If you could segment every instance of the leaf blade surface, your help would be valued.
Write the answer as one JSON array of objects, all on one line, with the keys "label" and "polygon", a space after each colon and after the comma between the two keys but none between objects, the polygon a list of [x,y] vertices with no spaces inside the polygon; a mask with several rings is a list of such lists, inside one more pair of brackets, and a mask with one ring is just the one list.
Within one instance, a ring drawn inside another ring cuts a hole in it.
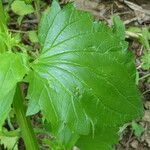
[{"label": "leaf blade surface", "polygon": [[[29,84],[30,82],[28,97],[30,101],[29,109],[27,114],[30,115],[35,113],[41,110],[49,122],[51,122],[53,133],[57,136],[59,142],[65,144],[68,150],[70,147],[69,142],[73,139],[74,144],[77,141],[72,138],[72,135],[74,136],[91,134],[89,138],[95,137],[93,140],[101,139],[101,133],[105,133],[112,125],[113,129],[104,139],[104,141],[99,141],[96,146],[98,147],[103,143],[109,143],[105,146],[110,148],[110,145],[115,143],[117,138],[116,131],[125,123],[130,121],[135,118],[140,116],[142,112],[140,97],[136,86],[135,85],[135,67],[132,55],[127,49],[127,45],[123,36],[118,36],[123,33],[124,27],[120,23],[112,28],[107,27],[104,23],[93,22],[93,18],[87,13],[76,10],[74,6],[68,5],[61,10],[55,2],[50,10],[54,11],[51,15],[50,12],[45,14],[40,27],[39,34],[42,47],[40,56],[33,62],[32,66],[33,70],[30,74]],[[109,136],[115,137],[115,140],[108,142]],[[83,144],[83,150],[87,148],[89,143],[87,141],[87,145]],[[85,141],[81,137],[78,142]],[[48,27],[44,32],[44,26]],[[47,20],[48,21],[44,24],[43,20]],[[32,112],[34,105],[36,109]],[[41,91],[40,94],[35,91]],[[57,10],[53,9],[57,6]],[[48,20],[47,18],[53,18]]]},{"label": "leaf blade surface", "polygon": [[2,53],[4,54],[0,54],[0,108],[1,106],[0,113],[0,128],[1,128],[11,108],[11,103],[12,105],[13,98],[15,91],[16,83],[21,81],[23,78],[23,77],[27,71],[27,69],[23,62],[22,55],[18,54],[8,53]]}]

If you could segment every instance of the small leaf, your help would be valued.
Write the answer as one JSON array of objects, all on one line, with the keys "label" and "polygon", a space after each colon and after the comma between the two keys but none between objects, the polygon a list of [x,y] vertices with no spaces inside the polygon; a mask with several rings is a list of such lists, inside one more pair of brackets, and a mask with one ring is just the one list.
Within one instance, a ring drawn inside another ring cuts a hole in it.
[{"label": "small leaf", "polygon": [[18,150],[17,141],[18,141],[18,137],[10,137],[2,135],[0,135],[0,144],[5,146],[3,147],[8,150]]},{"label": "small leaf", "polygon": [[141,59],[142,63],[142,67],[145,71],[146,70],[150,69],[150,51],[147,52],[143,55]]},{"label": "small leaf", "polygon": [[10,150],[18,150],[18,143],[17,143],[19,138],[18,134],[18,130],[10,131],[9,132],[6,128],[2,128],[4,129],[0,132],[0,145],[3,145],[5,149]]},{"label": "small leaf", "polygon": [[24,16],[20,16],[17,18],[17,22],[19,25],[20,26],[23,20]]},{"label": "small leaf", "polygon": [[150,38],[150,34],[147,28],[146,27],[142,29],[142,36],[141,34],[139,41],[140,39],[140,41],[143,45],[147,51],[150,51],[150,46],[149,42]]},{"label": "small leaf", "polygon": [[13,11],[14,12],[19,15],[22,16],[29,14],[34,12],[34,8],[31,6],[33,5],[27,4],[23,1],[21,0],[16,0],[12,3],[11,7]]},{"label": "small leaf", "polygon": [[132,129],[133,129],[136,136],[138,137],[142,136],[141,135],[145,130],[145,128],[144,128],[140,125],[135,122],[132,122]]},{"label": "small leaf", "polygon": [[38,41],[38,39],[37,32],[33,30],[34,31],[30,31],[28,32],[29,38],[29,40],[34,43],[37,43]]},{"label": "small leaf", "polygon": [[113,18],[114,28],[114,32],[119,36],[117,37],[123,40],[125,39],[125,27],[119,17],[120,16],[114,16]]}]

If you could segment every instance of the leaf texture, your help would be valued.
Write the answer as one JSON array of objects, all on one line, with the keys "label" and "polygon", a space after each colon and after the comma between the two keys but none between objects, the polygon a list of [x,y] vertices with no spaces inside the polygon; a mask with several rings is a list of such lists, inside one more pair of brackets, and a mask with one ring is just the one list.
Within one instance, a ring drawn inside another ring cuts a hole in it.
[{"label": "leaf texture", "polygon": [[7,53],[2,53],[4,54],[0,54],[0,108],[1,106],[0,113],[0,128],[1,128],[11,108],[11,103],[12,105],[13,98],[15,91],[16,83],[21,81],[27,70],[24,64],[22,57],[23,56],[19,54]]},{"label": "leaf texture", "polygon": [[32,5],[24,3],[26,2],[21,0],[20,0],[16,0],[12,3],[11,8],[13,11],[14,12],[18,15],[23,16],[34,12],[34,7],[33,9]]},{"label": "leaf texture", "polygon": [[[85,12],[78,11],[71,3],[62,9],[61,9],[57,2],[54,1],[51,8],[44,14],[39,27],[39,37],[42,48],[39,56],[32,64],[33,71],[30,72],[29,77],[29,86],[28,97],[30,100],[27,115],[31,115],[36,113],[41,110],[45,117],[51,124],[52,130],[58,141],[66,146],[66,149],[70,149],[77,140],[78,139],[77,145],[83,150],[88,150],[111,149],[113,144],[117,142],[117,132],[122,125],[138,117],[142,114],[142,106],[138,90],[135,84],[135,67],[132,55],[127,49],[127,44],[124,40],[124,27],[118,18],[114,18],[114,25],[111,29],[106,25],[104,23],[94,22],[92,16]],[[78,135],[82,135],[80,139]]]}]

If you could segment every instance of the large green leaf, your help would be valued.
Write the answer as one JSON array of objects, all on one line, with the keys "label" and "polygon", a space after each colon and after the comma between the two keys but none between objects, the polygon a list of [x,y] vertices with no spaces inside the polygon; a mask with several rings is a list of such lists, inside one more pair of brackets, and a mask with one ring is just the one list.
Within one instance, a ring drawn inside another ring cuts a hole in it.
[{"label": "large green leaf", "polygon": [[4,54],[0,54],[0,128],[1,128],[11,108],[11,103],[12,105],[13,98],[15,91],[16,83],[21,81],[26,72],[27,69],[26,68],[24,65],[23,59],[21,54],[5,53]]},{"label": "large green leaf", "polygon": [[[134,61],[131,53],[127,49],[127,44],[124,40],[124,27],[118,18],[114,18],[114,27],[110,28],[103,23],[93,22],[93,18],[88,13],[77,11],[73,5],[68,5],[61,10],[57,2],[54,1],[52,6],[43,16],[39,29],[39,38],[42,46],[41,53],[37,59],[32,64],[33,71],[30,72],[29,79],[29,86],[28,97],[30,100],[27,115],[31,115],[36,113],[41,110],[47,120],[51,123],[52,131],[57,138],[58,142],[65,145],[66,149],[70,149],[76,141],[79,138],[78,145],[84,150],[110,149],[112,144],[116,143],[117,139],[117,132],[122,125],[138,117],[142,114],[142,107],[140,97],[135,82],[135,70]],[[82,135],[80,139],[78,136]]]}]

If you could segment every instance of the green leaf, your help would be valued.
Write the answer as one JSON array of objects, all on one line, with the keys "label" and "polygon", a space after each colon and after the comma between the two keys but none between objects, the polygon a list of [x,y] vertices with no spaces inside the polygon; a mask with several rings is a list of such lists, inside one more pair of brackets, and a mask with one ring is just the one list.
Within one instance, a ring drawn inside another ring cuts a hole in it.
[{"label": "green leaf", "polygon": [[142,67],[145,71],[146,70],[150,69],[150,51],[147,52],[143,55],[141,59],[142,63]]},{"label": "green leaf", "polygon": [[38,42],[38,38],[37,33],[35,30],[30,31],[28,32],[29,38],[32,43],[37,43]]},{"label": "green leaf", "polygon": [[127,44],[124,40],[124,27],[118,18],[115,19],[113,28],[110,28],[103,23],[93,22],[93,18],[87,13],[81,11],[77,11],[73,5],[68,5],[61,10],[57,2],[54,1],[51,8],[46,11],[41,20],[39,31],[39,37],[42,48],[41,53],[37,59],[31,64],[32,70],[28,76],[29,84],[28,97],[30,100],[27,115],[31,115],[36,113],[41,110],[47,120],[51,123],[52,131],[59,143],[65,145],[67,150],[71,149],[79,138],[77,145],[83,150],[100,149],[111,149],[113,144],[117,143],[117,132],[123,124],[141,116],[143,110],[139,93],[135,84],[136,71],[132,54],[127,49]]},{"label": "green leaf", "polygon": [[146,27],[142,29],[142,34],[139,39],[140,41],[146,49],[146,50],[150,51],[150,46],[149,42],[150,38],[150,33]]},{"label": "green leaf", "polygon": [[34,8],[31,6],[33,5],[27,4],[23,1],[21,0],[16,0],[12,3],[11,7],[13,11],[14,12],[19,15],[22,16],[29,14],[34,12]]},{"label": "green leaf", "polygon": [[50,27],[51,29],[51,25],[52,25],[55,18],[58,12],[61,10],[59,5],[55,0],[52,4],[52,7],[47,9],[43,15],[41,19],[41,21],[39,25],[39,40],[41,45],[45,45],[44,44],[46,41],[48,34]]},{"label": "green leaf", "polygon": [[5,146],[3,147],[8,150],[18,150],[18,142],[17,144],[19,137],[17,132],[19,131],[15,130],[13,131],[9,131],[6,129],[4,127],[2,132],[0,132],[0,144]]},{"label": "green leaf", "polygon": [[2,53],[8,51],[12,51],[12,48],[17,47],[19,47],[21,45],[20,42],[19,34],[13,34],[8,31],[7,27],[3,28],[6,29],[4,31],[0,31],[0,45],[1,47],[0,52]]},{"label": "green leaf", "polygon": [[33,0],[23,0],[28,4],[29,4],[33,2]]},{"label": "green leaf", "polygon": [[125,38],[125,27],[120,19],[120,17],[118,16],[114,16],[113,19],[114,27],[114,31],[117,36],[118,34],[118,38],[122,39],[123,41]]},{"label": "green leaf", "polygon": [[145,128],[138,124],[134,122],[132,122],[132,129],[133,129],[136,136],[138,137],[142,136],[141,135],[145,130]]},{"label": "green leaf", "polygon": [[11,103],[12,105],[13,98],[15,91],[16,83],[21,81],[27,70],[25,66],[24,65],[23,59],[21,54],[5,53],[4,54],[0,54],[0,117],[0,128],[1,128],[11,108]]},{"label": "green leaf", "polygon": [[136,33],[138,40],[145,48],[147,51],[150,51],[150,46],[149,42],[150,38],[150,33],[147,27],[142,28],[142,29],[138,27],[130,27],[127,31],[131,32]]},{"label": "green leaf", "polygon": [[19,137],[9,137],[1,135],[0,136],[0,144],[2,145],[3,143],[5,150],[7,147],[7,150],[18,150],[17,144],[18,138]]},{"label": "green leaf", "polygon": [[93,136],[91,136],[92,134],[92,132],[90,136],[82,136],[81,137],[78,141],[77,145],[80,149],[81,150],[93,150],[91,149],[96,150],[114,150],[114,149],[112,145],[116,143],[117,143],[118,138],[118,134],[117,133],[119,129],[118,130],[115,126],[111,126],[111,127],[108,125],[104,126],[98,125],[99,126],[95,128],[95,135]]}]

